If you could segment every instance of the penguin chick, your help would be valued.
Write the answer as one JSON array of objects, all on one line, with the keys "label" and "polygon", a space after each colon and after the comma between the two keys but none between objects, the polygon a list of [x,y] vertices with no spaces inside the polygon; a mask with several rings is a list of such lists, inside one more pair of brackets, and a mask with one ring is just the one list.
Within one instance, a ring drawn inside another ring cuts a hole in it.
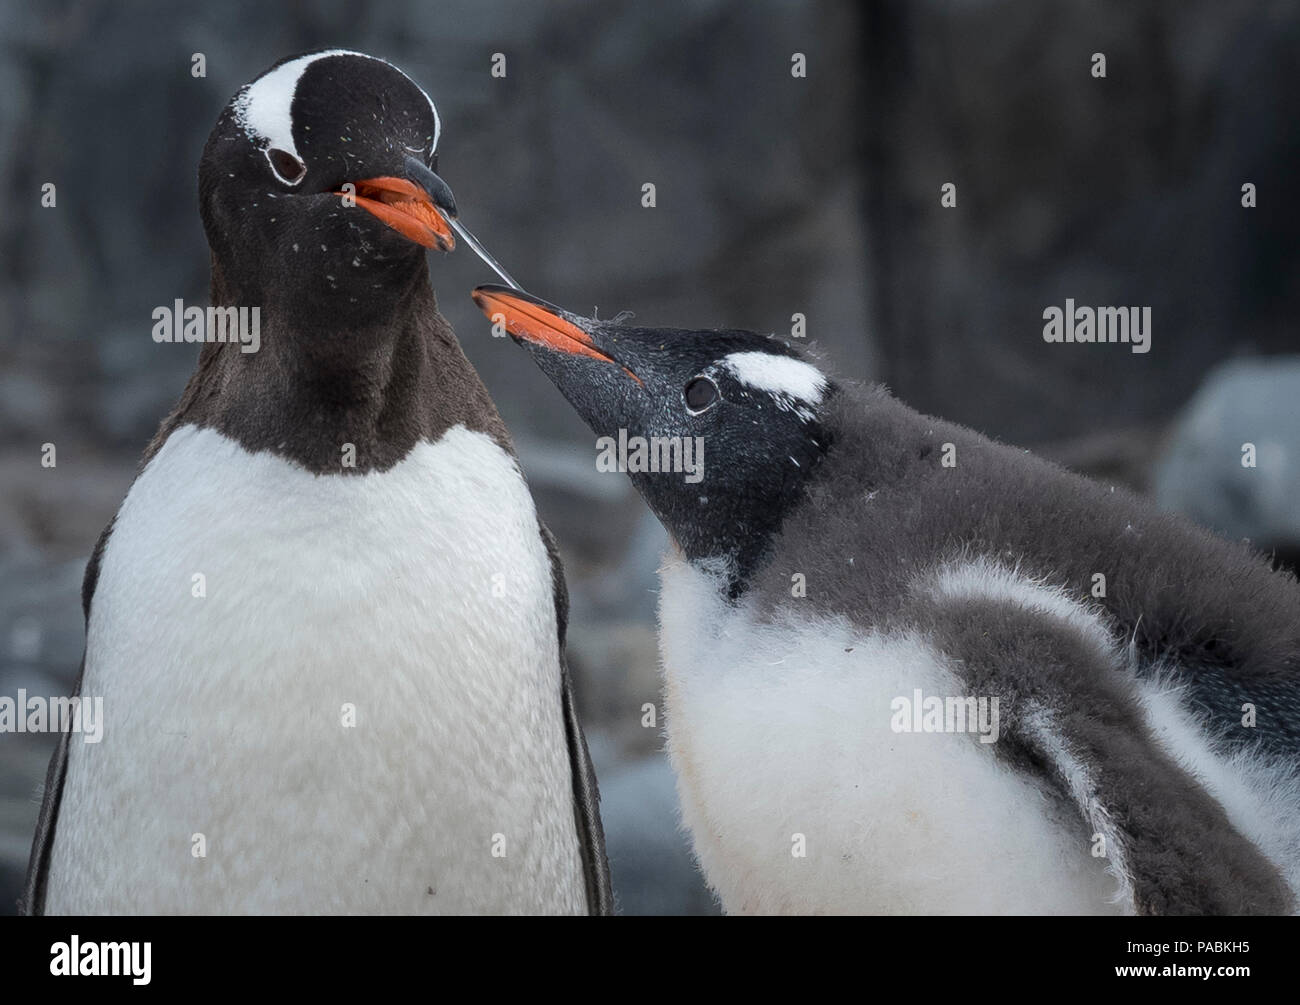
[{"label": "penguin chick", "polygon": [[[1245,546],[1228,542],[1130,493],[1093,482],[962,427],[915,413],[881,389],[838,382],[801,349],[750,332],[649,329],[584,318],[520,293],[491,285],[474,292],[481,310],[505,324],[604,443],[626,444],[629,476],[677,545],[661,569],[660,635],[668,748],[698,862],[729,913],[1073,913],[1228,914],[1292,912],[1300,882],[1300,586]],[[693,468],[674,470],[689,440]],[[660,463],[633,462],[634,444]]]}]

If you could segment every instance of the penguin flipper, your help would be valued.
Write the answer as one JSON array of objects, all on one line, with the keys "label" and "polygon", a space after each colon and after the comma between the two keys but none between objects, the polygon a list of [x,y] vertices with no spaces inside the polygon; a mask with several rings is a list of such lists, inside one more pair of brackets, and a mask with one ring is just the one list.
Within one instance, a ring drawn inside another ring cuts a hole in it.
[{"label": "penguin flipper", "polygon": [[562,663],[564,717],[573,777],[575,808],[587,886],[589,913],[604,916],[613,915],[613,897],[603,830],[599,810],[599,793],[595,774],[578,717],[567,662]]},{"label": "penguin flipper", "polygon": [[[1294,761],[1300,760],[1300,664],[1293,664],[1268,677],[1244,677],[1237,667],[1212,664],[1179,663],[1179,679],[1186,682],[1190,702],[1195,708],[1199,717],[1231,746],[1238,748],[1252,748],[1265,754]],[[1240,728],[1242,710],[1248,706],[1259,710],[1260,719],[1258,729],[1244,730]],[[1145,669],[1158,672],[1164,667],[1155,663]]]},{"label": "penguin flipper", "polygon": [[1147,719],[1136,682],[1121,652],[1088,631],[1086,623],[994,595],[942,598],[929,613],[935,642],[963,678],[969,694],[1001,699],[1001,734],[992,753],[1045,784],[1079,814],[1079,854],[1103,856],[1118,885],[1116,901],[1138,914],[1282,914],[1294,909],[1294,897],[1276,865],[1232,823],[1220,803],[1163,748]]},{"label": "penguin flipper", "polygon": [[[44,914],[45,893],[58,815],[66,773],[71,732],[60,731],[57,746],[48,766],[44,786],[42,803],[39,813],[23,890],[18,901],[18,914],[28,916],[38,916]],[[80,697],[85,664],[84,654],[70,698]]]},{"label": "penguin flipper", "polygon": [[[64,730],[59,735],[57,745],[48,767],[23,891],[18,901],[18,914],[23,915],[44,915],[45,896],[51,856],[66,775],[71,734]],[[90,607],[97,584],[102,556],[116,521],[115,515],[99,536],[83,577],[81,596],[84,617],[88,625]],[[86,655],[85,650],[70,697],[81,697],[85,669]]]},{"label": "penguin flipper", "polygon": [[566,654],[568,595],[557,544],[553,535],[539,519],[538,525],[550,559],[556,610],[561,675],[562,701],[567,743],[573,783],[574,809],[586,882],[589,914],[605,916],[614,914],[613,895],[599,805],[599,792],[596,777],[579,719]]}]

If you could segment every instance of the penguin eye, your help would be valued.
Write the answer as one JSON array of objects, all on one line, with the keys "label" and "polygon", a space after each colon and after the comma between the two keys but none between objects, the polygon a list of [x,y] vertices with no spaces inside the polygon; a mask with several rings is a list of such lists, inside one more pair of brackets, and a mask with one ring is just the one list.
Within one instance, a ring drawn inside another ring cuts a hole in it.
[{"label": "penguin eye", "polygon": [[301,181],[307,170],[305,164],[296,157],[283,149],[275,148],[270,148],[265,153],[274,172],[280,180],[288,184],[295,184]]},{"label": "penguin eye", "polygon": [[683,394],[687,409],[693,414],[697,414],[705,410],[717,401],[719,397],[719,391],[715,383],[709,378],[701,376],[692,379],[686,384]]}]

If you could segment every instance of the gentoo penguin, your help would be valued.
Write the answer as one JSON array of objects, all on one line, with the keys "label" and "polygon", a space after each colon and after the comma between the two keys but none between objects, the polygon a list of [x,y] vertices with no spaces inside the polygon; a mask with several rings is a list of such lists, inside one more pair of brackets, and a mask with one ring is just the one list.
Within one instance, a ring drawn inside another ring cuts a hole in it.
[{"label": "gentoo penguin", "polygon": [[88,633],[78,693],[103,698],[104,731],[97,745],[66,733],[49,770],[23,907],[45,913],[606,913],[610,895],[594,779],[563,658],[567,599],[553,541],[539,520],[499,415],[435,304],[424,248],[451,246],[452,196],[435,172],[440,121],[430,97],[398,68],[360,53],[331,49],[286,59],[241,89],[221,113],[198,169],[201,214],[212,253],[212,305],[260,308],[260,344],[207,342],[181,399],[146,451],[137,477],[88,564],[83,594]]},{"label": "gentoo penguin", "polygon": [[615,442],[632,480],[677,545],[662,567],[661,634],[668,746],[698,860],[728,913],[1273,913],[1294,911],[1300,879],[1300,585],[1241,544],[1229,543],[1120,489],[1100,485],[965,428],[915,413],[883,390],[837,380],[803,350],[749,332],[660,330],[587,319],[501,287],[482,287],[475,300],[522,343],[608,448]]}]

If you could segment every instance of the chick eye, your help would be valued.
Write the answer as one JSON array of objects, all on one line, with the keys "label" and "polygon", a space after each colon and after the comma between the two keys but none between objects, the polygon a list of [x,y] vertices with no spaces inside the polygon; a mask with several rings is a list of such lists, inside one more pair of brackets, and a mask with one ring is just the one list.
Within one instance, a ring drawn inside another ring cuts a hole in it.
[{"label": "chick eye", "polygon": [[301,181],[307,170],[306,165],[291,153],[279,148],[270,148],[265,153],[274,172],[280,180],[288,184],[295,184]]},{"label": "chick eye", "polygon": [[687,383],[684,389],[684,400],[689,411],[696,414],[705,410],[717,401],[719,397],[719,391],[715,383],[707,377],[695,377]]}]

